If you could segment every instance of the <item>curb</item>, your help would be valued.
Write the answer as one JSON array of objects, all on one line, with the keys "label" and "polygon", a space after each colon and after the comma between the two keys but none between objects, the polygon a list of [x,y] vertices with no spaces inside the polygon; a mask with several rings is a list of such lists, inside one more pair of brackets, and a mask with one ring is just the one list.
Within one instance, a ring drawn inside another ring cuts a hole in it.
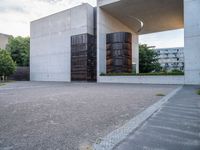
[{"label": "curb", "polygon": [[122,141],[131,133],[135,130],[146,120],[150,117],[151,117],[153,113],[154,113],[161,108],[161,106],[165,103],[178,92],[182,89],[183,86],[181,86],[179,87],[157,102],[149,107],[138,115],[136,116],[127,123],[121,127],[115,130],[106,136],[102,139],[101,138],[100,143],[95,143],[93,146],[93,150],[111,150],[118,144]]}]

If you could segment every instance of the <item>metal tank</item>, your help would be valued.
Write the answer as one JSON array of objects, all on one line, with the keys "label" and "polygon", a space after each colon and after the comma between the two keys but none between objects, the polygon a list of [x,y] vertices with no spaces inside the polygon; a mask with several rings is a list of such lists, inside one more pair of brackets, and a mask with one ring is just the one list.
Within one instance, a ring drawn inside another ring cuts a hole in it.
[{"label": "metal tank", "polygon": [[107,73],[131,73],[132,71],[132,34],[127,32],[115,32],[117,33],[113,33],[107,34],[106,39],[106,49],[107,55],[106,53],[107,67]]}]

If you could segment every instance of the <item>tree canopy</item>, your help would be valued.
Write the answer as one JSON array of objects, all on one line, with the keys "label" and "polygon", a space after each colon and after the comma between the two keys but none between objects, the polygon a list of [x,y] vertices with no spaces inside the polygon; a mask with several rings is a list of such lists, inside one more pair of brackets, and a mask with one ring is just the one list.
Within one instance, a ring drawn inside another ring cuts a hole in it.
[{"label": "tree canopy", "polygon": [[141,45],[139,45],[139,67],[140,73],[149,73],[155,71],[153,72],[157,72],[161,70],[161,67],[158,61],[157,54],[153,49],[149,47],[145,44]]},{"label": "tree canopy", "polygon": [[29,60],[30,44],[30,38],[28,37],[23,37],[20,36],[16,37],[10,37],[8,43],[6,47],[6,51],[7,49],[10,53],[12,58],[16,63],[19,66],[29,66]]},{"label": "tree canopy", "polygon": [[16,65],[12,58],[11,59],[10,53],[5,50],[0,49],[0,77],[3,76],[8,76],[12,74],[13,74],[16,69]]}]

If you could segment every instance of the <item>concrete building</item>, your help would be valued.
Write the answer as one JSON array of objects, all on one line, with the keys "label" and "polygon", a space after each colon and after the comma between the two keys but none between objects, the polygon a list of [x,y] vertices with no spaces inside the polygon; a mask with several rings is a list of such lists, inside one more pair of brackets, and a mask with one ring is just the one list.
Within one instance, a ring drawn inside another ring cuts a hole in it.
[{"label": "concrete building", "polygon": [[159,62],[161,65],[162,69],[168,71],[177,70],[184,71],[184,48],[182,47],[177,47],[175,48],[165,48],[155,49],[155,50],[158,55]]},{"label": "concrete building", "polygon": [[30,79],[33,81],[66,81],[71,82],[71,36],[76,35],[84,34],[88,33],[89,34],[94,35],[94,8],[87,4],[83,4],[83,5],[72,8],[40,19],[35,21],[31,22],[31,39],[30,43],[31,47],[30,54]]},{"label": "concrete building", "polygon": [[[200,26],[200,15],[196,15],[200,13],[200,0],[116,0],[97,0],[96,12],[93,7],[87,4],[82,5],[32,22],[31,25],[31,59],[30,63],[31,71],[31,80],[40,81],[71,81],[71,69],[73,69],[71,63],[71,54],[70,37],[74,35],[86,34],[95,35],[97,43],[97,82],[137,83],[171,84],[200,84]],[[184,50],[185,56],[185,76],[160,76],[155,77],[133,76],[129,77],[125,76],[116,77],[100,76],[101,73],[106,73],[107,60],[106,57],[107,35],[111,33],[131,33],[132,37],[131,47],[132,51],[132,63],[136,65],[136,72],[139,72],[138,40],[138,36],[144,34],[177,29],[185,28],[185,46]],[[95,15],[97,15],[97,19],[95,20]]]},{"label": "concrete building", "polygon": [[8,40],[10,36],[11,35],[8,35],[0,33],[0,49],[5,49],[6,47],[7,42],[8,44]]}]

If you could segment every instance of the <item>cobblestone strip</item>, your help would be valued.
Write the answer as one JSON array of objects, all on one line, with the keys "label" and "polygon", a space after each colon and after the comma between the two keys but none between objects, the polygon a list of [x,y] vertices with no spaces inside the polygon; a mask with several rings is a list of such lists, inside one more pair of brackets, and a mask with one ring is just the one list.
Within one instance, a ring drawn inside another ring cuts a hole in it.
[{"label": "cobblestone strip", "polygon": [[117,144],[125,139],[129,134],[135,130],[146,120],[154,114],[152,113],[154,113],[161,108],[161,106],[177,93],[177,92],[181,90],[183,86],[181,86],[176,89],[160,100],[148,108],[132,119],[127,123],[123,126],[118,129],[115,130],[102,139],[98,140],[97,143],[94,144],[93,147],[94,150],[112,150]]}]

